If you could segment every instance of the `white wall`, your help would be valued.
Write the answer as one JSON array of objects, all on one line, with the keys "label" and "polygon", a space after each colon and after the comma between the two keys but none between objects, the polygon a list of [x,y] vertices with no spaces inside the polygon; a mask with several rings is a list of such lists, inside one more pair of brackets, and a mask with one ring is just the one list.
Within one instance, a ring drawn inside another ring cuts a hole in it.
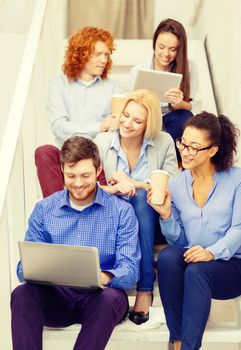
[{"label": "white wall", "polygon": [[36,0],[0,0],[0,32],[11,33],[27,33],[31,21],[33,10],[35,6]]},{"label": "white wall", "polygon": [[[196,34],[207,37],[207,50],[211,68],[217,103],[219,113],[226,115],[232,119],[241,131],[241,34],[241,0],[226,0],[218,1],[204,0],[200,14],[195,25]],[[239,147],[239,154],[238,165],[241,166],[241,141]]]},{"label": "white wall", "polygon": [[22,61],[22,57],[26,40],[27,34],[29,30],[36,1],[37,0],[0,0],[0,53],[1,51],[0,60],[0,73],[1,109],[0,122],[1,126],[0,133],[0,145],[1,147],[1,142],[4,132],[12,99],[14,92],[17,78]]},{"label": "white wall", "polygon": [[172,18],[177,20],[181,22],[185,28],[187,32],[189,40],[193,38],[192,31],[192,24],[195,20],[195,15],[200,7],[203,0],[170,0],[166,1],[160,0],[155,0],[155,8],[154,15],[155,13],[154,22],[154,30],[163,19],[168,18]]}]

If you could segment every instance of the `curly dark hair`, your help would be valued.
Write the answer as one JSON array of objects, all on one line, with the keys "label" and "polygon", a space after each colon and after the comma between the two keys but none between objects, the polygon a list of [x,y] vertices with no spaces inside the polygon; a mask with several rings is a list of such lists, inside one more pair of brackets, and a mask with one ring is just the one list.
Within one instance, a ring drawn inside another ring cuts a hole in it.
[{"label": "curly dark hair", "polygon": [[[74,80],[78,78],[86,63],[88,61],[94,50],[97,41],[103,42],[107,45],[110,55],[114,49],[113,36],[107,31],[103,29],[94,27],[84,27],[69,37],[68,41],[68,45],[65,54],[65,61],[62,67],[64,73],[70,80]],[[112,66],[112,61],[109,55],[107,63],[101,77],[106,79],[108,72]]]},{"label": "curly dark hair", "polygon": [[217,171],[227,170],[234,164],[235,160],[235,156],[237,153],[237,148],[238,138],[241,132],[236,127],[230,120],[229,118],[223,115],[218,115],[217,118],[214,114],[204,111],[192,117],[185,123],[184,128],[189,127],[193,127],[201,130],[205,130],[212,145],[214,146],[218,146],[218,151],[211,159]]}]

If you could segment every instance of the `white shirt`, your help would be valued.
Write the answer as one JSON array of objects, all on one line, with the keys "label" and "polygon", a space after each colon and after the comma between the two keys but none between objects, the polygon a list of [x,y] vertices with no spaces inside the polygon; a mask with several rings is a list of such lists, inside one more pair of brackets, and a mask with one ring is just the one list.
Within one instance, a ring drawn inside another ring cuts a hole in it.
[{"label": "white shirt", "polygon": [[59,147],[62,145],[65,140],[74,135],[79,135],[93,139],[100,130],[99,129],[101,121],[107,116],[111,114],[111,100],[113,94],[120,94],[121,90],[117,83],[110,79],[103,79],[100,77],[96,77],[90,84],[85,84],[79,79],[72,81],[69,80],[66,75],[62,74],[49,83],[48,100],[47,108],[50,125],[52,131],[56,137],[56,142]]}]

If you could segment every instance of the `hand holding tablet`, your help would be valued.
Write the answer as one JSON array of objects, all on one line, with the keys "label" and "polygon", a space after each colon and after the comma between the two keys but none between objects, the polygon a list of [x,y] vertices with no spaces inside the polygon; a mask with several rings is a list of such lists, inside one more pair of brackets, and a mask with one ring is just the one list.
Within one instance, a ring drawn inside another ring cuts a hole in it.
[{"label": "hand holding tablet", "polygon": [[183,100],[183,92],[178,88],[171,88],[165,93],[165,97],[173,108],[176,108]]},{"label": "hand holding tablet", "polygon": [[147,89],[151,90],[156,93],[162,102],[170,102],[166,95],[166,92],[171,89],[179,88],[183,74],[159,71],[148,69],[139,69],[137,72],[134,84],[134,89]]}]

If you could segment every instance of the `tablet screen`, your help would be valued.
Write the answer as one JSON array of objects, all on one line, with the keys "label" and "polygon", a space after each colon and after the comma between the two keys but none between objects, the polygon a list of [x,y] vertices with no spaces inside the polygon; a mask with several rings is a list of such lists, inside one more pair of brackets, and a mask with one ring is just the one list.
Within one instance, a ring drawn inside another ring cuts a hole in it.
[{"label": "tablet screen", "polygon": [[165,72],[148,69],[140,69],[137,71],[136,78],[134,84],[134,89],[147,89],[151,90],[156,93],[162,102],[168,102],[168,101],[164,96],[167,90],[171,88],[179,88],[180,86],[181,81],[182,77],[182,74],[177,73]]}]

